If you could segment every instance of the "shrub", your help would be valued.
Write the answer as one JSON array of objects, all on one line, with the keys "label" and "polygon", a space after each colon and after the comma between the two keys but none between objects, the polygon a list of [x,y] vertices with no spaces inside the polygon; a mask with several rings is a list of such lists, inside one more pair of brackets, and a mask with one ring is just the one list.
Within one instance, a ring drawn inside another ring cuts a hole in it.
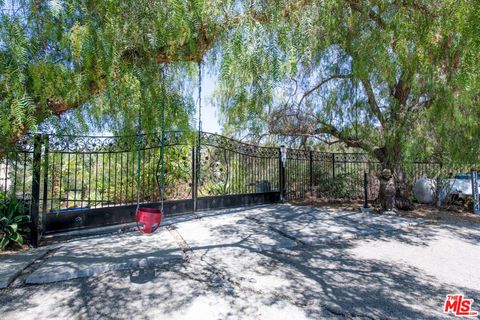
[{"label": "shrub", "polygon": [[30,218],[25,204],[19,201],[14,197],[12,197],[0,203],[0,250],[4,250],[7,246],[18,245],[22,245],[24,242],[24,238],[30,231],[29,226],[30,222]]},{"label": "shrub", "polygon": [[358,186],[357,178],[351,174],[347,173],[338,173],[333,177],[328,173],[319,173],[314,178],[314,183],[317,187],[317,196],[321,197],[344,198],[349,198],[353,199],[359,197],[358,189],[357,191],[356,187]]}]

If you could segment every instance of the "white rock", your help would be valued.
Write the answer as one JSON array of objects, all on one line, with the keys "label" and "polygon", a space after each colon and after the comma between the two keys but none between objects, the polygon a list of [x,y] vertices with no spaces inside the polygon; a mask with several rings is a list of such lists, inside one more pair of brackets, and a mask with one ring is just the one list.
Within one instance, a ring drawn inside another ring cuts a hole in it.
[{"label": "white rock", "polygon": [[413,189],[415,198],[416,198],[418,202],[426,204],[431,204],[434,202],[435,198],[436,189],[437,185],[435,180],[426,178],[422,178],[418,179],[415,184]]}]

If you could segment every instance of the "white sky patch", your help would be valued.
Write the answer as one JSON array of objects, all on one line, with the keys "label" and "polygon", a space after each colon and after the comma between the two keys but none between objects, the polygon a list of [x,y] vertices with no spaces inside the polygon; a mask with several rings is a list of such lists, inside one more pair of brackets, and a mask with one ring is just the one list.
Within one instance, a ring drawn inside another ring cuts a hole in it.
[{"label": "white sky patch", "polygon": [[59,15],[63,10],[63,2],[59,0],[50,0],[48,3],[48,5],[51,11],[54,15]]}]

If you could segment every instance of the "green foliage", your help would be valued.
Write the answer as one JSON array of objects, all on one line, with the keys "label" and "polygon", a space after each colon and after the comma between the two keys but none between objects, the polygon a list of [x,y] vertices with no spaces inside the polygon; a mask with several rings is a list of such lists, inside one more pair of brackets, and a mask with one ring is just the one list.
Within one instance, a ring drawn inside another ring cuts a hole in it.
[{"label": "green foliage", "polygon": [[[226,132],[293,134],[303,137],[314,135],[324,140],[338,139],[351,147],[359,147],[372,153],[380,147],[395,158],[429,152],[440,156],[478,158],[476,150],[479,145],[478,112],[480,32],[479,4],[476,0],[396,1],[383,0],[361,1],[333,0],[320,1],[274,0],[253,1],[213,0],[187,1],[177,0],[155,1],[43,1],[15,0],[3,5],[0,17],[0,140],[14,143],[22,133],[39,125],[46,130],[58,130],[66,133],[107,130],[113,133],[135,133],[139,119],[146,132],[159,129],[161,105],[167,108],[166,126],[171,129],[189,129],[193,112],[192,89],[199,61],[209,59],[219,74],[216,101],[222,110]],[[340,76],[325,82],[302,99],[303,94],[331,76]],[[449,139],[453,135],[473,148],[464,148],[457,140]],[[418,143],[407,143],[419,137],[427,137]],[[51,116],[65,114],[61,119]]]},{"label": "green foliage", "polygon": [[352,190],[352,186],[357,186],[351,183],[352,178],[351,174],[337,174],[334,178],[329,174],[321,174],[315,177],[314,185],[317,186],[316,190],[317,196],[321,197],[342,198],[357,198],[358,194]]},{"label": "green foliage", "polygon": [[0,203],[0,250],[4,250],[7,246],[16,245],[22,245],[24,242],[24,237],[28,235],[29,230],[30,215],[29,217],[25,204],[19,201],[14,197],[10,197],[10,198]]},{"label": "green foliage", "polygon": [[477,1],[413,1],[395,2],[382,0],[368,1],[330,1],[303,2],[302,10],[278,10],[271,9],[271,23],[253,23],[229,34],[229,41],[222,44],[221,82],[218,92],[218,103],[224,112],[227,128],[240,128],[260,134],[267,132],[277,134],[309,137],[315,136],[327,141],[338,140],[351,147],[359,147],[378,157],[377,149],[383,149],[382,161],[392,164],[414,155],[445,157],[478,158],[478,152],[474,151],[466,155],[464,145],[451,138],[452,133],[470,145],[478,145],[474,137],[478,130],[478,97],[479,25]]},{"label": "green foliage", "polygon": [[[160,105],[165,104],[167,111],[167,128],[188,129],[193,107],[191,84],[197,69],[196,62],[201,60],[206,51],[214,46],[215,37],[234,13],[230,1],[98,1],[69,0],[65,1],[44,1],[14,0],[2,5],[0,16],[0,135],[1,141],[15,142],[22,133],[41,124],[43,129],[49,130],[56,129],[63,132],[100,130],[134,132],[140,113],[143,127],[148,131],[156,131],[160,125]],[[63,114],[72,108],[81,108],[76,112],[68,112],[61,120],[50,116]]]}]

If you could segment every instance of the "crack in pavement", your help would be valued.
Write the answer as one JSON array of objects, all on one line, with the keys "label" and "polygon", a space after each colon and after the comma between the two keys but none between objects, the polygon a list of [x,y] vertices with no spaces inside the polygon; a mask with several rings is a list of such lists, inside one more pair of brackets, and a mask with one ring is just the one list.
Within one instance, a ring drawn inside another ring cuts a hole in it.
[{"label": "crack in pavement", "polygon": [[[240,297],[239,292],[246,296],[250,296],[254,295],[261,296],[265,296],[266,292],[262,290],[258,290],[243,286],[240,281],[235,281],[223,268],[219,268],[204,260],[202,255],[201,259],[196,261],[192,260],[185,266],[185,271],[177,270],[171,270],[179,275],[202,284],[207,288],[222,289],[225,293],[234,297]],[[282,301],[287,302],[299,308],[314,307],[322,308],[333,315],[344,317],[346,319],[364,318],[373,320],[378,318],[364,314],[353,312],[346,312],[338,308],[322,302],[318,300],[307,302],[301,302],[285,294],[279,294],[274,292],[270,292],[271,298],[276,301]]]},{"label": "crack in pavement", "polygon": [[177,230],[177,227],[173,225],[167,225],[166,228],[172,236],[177,244],[179,245],[182,251],[185,256],[185,259],[188,260],[192,258],[193,252],[192,248],[191,248],[182,236]]},{"label": "crack in pavement", "polygon": [[260,220],[255,217],[247,217],[245,218],[267,228],[275,232],[284,237],[293,241],[302,246],[306,245],[306,243],[299,239],[280,230],[275,228],[264,222]]},{"label": "crack in pavement", "polygon": [[[183,266],[184,271],[176,269],[172,271],[177,274],[184,277],[202,284],[209,288],[220,288],[228,294],[234,296],[238,296],[237,291],[245,295],[253,295],[264,296],[265,292],[261,290],[257,290],[243,286],[240,281],[235,280],[224,268],[220,268],[204,259],[209,251],[207,249],[201,256],[197,256],[193,250],[174,226],[168,226],[167,228],[188,258]],[[299,308],[312,307],[322,308],[333,315],[341,316],[347,319],[359,318],[376,319],[378,318],[358,313],[345,312],[329,305],[316,300],[307,303],[299,301],[285,294],[279,294],[271,291],[271,296],[274,300],[285,301]],[[298,243],[304,247],[308,246],[302,241],[255,219],[246,217],[256,223],[266,226],[271,230],[281,235]],[[263,251],[272,251],[270,250],[260,250],[259,253]]]},{"label": "crack in pavement", "polygon": [[[189,259],[184,266],[185,271],[181,271],[177,269],[172,271],[180,275],[205,285],[212,288],[224,288],[227,293],[234,295],[235,291],[234,288],[245,294],[265,295],[265,292],[242,286],[241,282],[234,280],[232,276],[223,268],[219,268],[212,263],[205,260],[205,257],[208,251],[204,252],[201,256],[197,256],[192,249],[181,235],[176,229],[169,226],[167,228],[172,234],[177,242],[188,256]],[[316,304],[307,304],[299,302],[286,295],[281,294],[272,293],[272,297],[279,300],[287,301],[293,305],[302,308],[309,306],[313,306]],[[284,235],[280,232],[273,229],[276,232],[290,239],[303,244],[304,243],[295,238]]]}]

